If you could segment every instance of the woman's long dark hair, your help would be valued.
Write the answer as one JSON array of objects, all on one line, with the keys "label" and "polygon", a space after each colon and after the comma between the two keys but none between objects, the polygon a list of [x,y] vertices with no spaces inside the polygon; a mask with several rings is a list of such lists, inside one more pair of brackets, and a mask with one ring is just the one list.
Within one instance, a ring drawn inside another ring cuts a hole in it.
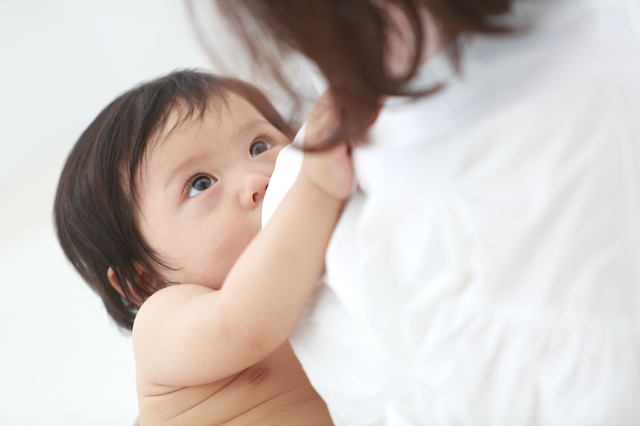
[{"label": "woman's long dark hair", "polygon": [[[437,87],[419,92],[409,92],[406,85],[415,75],[419,66],[427,32],[422,18],[426,9],[437,27],[440,43],[444,46],[456,68],[459,63],[462,38],[465,34],[480,33],[505,33],[511,30],[496,23],[495,17],[509,11],[513,0],[215,0],[218,8],[234,31],[246,45],[251,55],[261,70],[268,69],[280,84],[292,91],[285,79],[280,58],[269,54],[274,50],[266,44],[275,42],[280,52],[290,51],[302,54],[314,62],[326,79],[339,112],[340,124],[327,146],[343,138],[358,134],[366,127],[379,108],[383,97],[389,95],[418,97],[433,93]],[[388,35],[394,30],[394,23],[389,14],[390,8],[395,8],[404,14],[413,42],[411,60],[404,73],[391,75],[386,63]]]}]

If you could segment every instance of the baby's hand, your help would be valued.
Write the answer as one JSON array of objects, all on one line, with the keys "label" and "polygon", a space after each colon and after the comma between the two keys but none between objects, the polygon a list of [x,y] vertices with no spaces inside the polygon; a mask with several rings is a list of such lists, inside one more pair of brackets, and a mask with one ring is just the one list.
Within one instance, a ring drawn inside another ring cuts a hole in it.
[{"label": "baby's hand", "polygon": [[[354,175],[348,141],[344,141],[327,150],[316,152],[305,152],[301,174],[309,180],[327,195],[340,201],[345,200],[350,194],[353,185]],[[337,118],[330,93],[327,91],[319,100],[313,110],[307,123],[305,135],[305,147],[312,147],[325,141],[332,133],[337,123]]]}]

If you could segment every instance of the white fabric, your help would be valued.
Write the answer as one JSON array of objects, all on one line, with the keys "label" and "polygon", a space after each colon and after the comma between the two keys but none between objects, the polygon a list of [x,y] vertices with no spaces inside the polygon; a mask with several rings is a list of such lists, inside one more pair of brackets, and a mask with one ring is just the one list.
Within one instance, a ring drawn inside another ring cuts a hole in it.
[{"label": "white fabric", "polygon": [[[370,131],[370,143],[353,151],[359,189],[348,203],[327,252],[327,274],[290,339],[296,353],[315,388],[326,401],[336,425],[491,425],[608,425],[640,425],[640,40],[632,22],[639,22],[637,3],[629,0],[522,2],[520,3],[521,11],[534,10],[536,18],[532,31],[509,37],[477,37],[466,47],[462,78],[452,74],[442,56],[429,61],[414,84],[423,85],[444,78],[448,85],[441,93],[413,102],[390,98]],[[283,194],[296,177],[300,162],[299,151],[283,150],[265,200],[265,217],[278,203],[275,190]]]}]

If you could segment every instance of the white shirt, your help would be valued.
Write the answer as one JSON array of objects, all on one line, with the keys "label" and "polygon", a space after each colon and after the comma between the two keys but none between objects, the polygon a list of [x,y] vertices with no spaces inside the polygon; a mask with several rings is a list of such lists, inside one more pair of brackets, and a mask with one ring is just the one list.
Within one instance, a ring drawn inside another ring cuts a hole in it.
[{"label": "white shirt", "polygon": [[[636,0],[519,2],[519,14],[531,9],[536,22],[531,31],[509,36],[477,36],[465,47],[461,77],[452,72],[443,56],[430,60],[413,83],[418,87],[445,80],[446,90],[413,102],[390,98],[371,129],[369,144],[352,153],[359,187],[347,205],[335,231],[326,258],[327,274],[290,339],[312,384],[327,403],[336,425],[489,425],[640,425],[640,30],[640,5]],[[288,148],[281,154],[264,203],[265,222],[298,173],[300,153]]]}]

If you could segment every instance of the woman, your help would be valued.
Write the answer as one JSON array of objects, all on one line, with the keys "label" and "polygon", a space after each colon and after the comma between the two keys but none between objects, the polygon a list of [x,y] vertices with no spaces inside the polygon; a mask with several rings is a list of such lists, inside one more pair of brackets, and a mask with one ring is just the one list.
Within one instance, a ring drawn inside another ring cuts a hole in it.
[{"label": "woman", "polygon": [[[640,338],[640,220],[640,43],[638,6],[630,1],[521,1],[337,0],[318,2],[249,0],[217,3],[260,62],[271,66],[279,77],[278,63],[263,54],[256,32],[269,35],[281,49],[302,53],[315,63],[328,84],[342,120],[328,144],[346,135],[359,142],[353,151],[358,187],[345,209],[327,253],[325,280],[291,338],[295,352],[338,425],[611,425],[640,423]],[[296,176],[295,153],[280,159],[268,192],[283,191]]]}]

